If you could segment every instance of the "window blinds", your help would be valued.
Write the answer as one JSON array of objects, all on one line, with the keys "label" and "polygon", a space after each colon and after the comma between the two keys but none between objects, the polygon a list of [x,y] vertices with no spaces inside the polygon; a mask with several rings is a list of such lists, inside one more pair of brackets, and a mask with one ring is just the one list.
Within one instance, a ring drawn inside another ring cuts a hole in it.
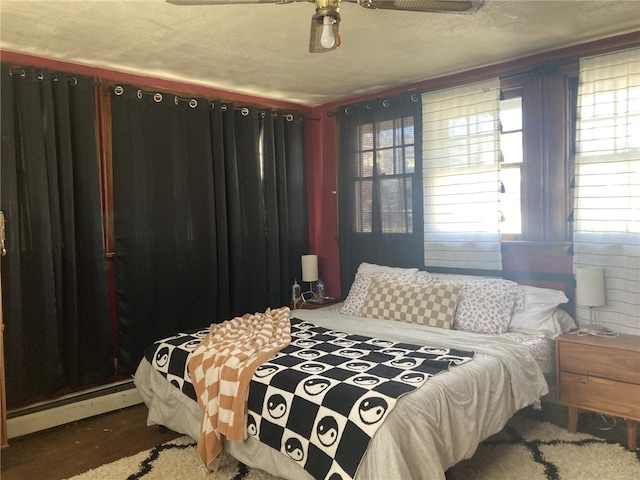
[{"label": "window blinds", "polygon": [[425,266],[435,266],[498,270],[502,268],[501,259],[499,223],[500,214],[499,143],[499,117],[500,83],[498,78],[478,83],[423,94],[423,165]]},{"label": "window blinds", "polygon": [[[595,323],[623,333],[640,334],[640,47],[619,52],[581,59],[578,104],[574,222],[574,268],[585,266],[604,266],[605,278],[605,306],[594,309]],[[589,309],[577,304],[577,323],[589,323]]]}]

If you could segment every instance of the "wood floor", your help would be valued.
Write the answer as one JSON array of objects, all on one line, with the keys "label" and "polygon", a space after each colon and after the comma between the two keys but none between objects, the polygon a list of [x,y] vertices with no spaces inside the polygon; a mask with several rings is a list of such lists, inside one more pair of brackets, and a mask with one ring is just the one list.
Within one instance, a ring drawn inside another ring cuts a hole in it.
[{"label": "wood floor", "polygon": [[157,427],[146,427],[147,407],[142,404],[92,418],[9,440],[9,447],[0,451],[1,475],[2,480],[23,480],[27,479],[56,480],[65,479],[99,466],[137,453],[175,438],[178,434],[166,430],[162,431]]},{"label": "wood floor", "polygon": [[[162,431],[157,427],[146,427],[147,409],[145,405],[138,405],[107,414],[10,440],[10,446],[0,453],[2,480],[22,480],[27,479],[58,480],[65,479],[99,466],[137,453],[175,438],[178,434],[166,430]],[[594,414],[585,413],[580,416],[579,431],[610,439],[626,445],[626,434],[625,423],[620,419],[606,419]],[[547,421],[566,427],[566,407],[552,403],[543,403],[543,411],[535,411],[529,407],[518,413],[540,421]],[[610,429],[608,422],[617,422]]]}]

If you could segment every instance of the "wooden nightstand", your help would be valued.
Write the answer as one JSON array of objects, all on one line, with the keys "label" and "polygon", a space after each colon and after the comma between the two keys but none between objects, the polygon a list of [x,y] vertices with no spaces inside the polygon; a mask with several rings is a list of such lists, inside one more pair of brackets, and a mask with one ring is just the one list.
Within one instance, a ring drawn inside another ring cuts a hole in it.
[{"label": "wooden nightstand", "polygon": [[342,299],[336,298],[330,298],[322,303],[318,303],[304,302],[300,300],[294,305],[291,301],[289,306],[291,310],[300,309],[316,309],[321,308],[338,303],[342,301]]},{"label": "wooden nightstand", "polygon": [[591,411],[625,418],[627,423],[627,433],[628,449],[636,451],[636,422],[640,420],[640,336],[621,334],[617,337],[611,338],[590,335],[580,336],[569,333],[556,337],[556,370],[558,386],[558,400],[568,406],[568,430],[574,434],[577,430],[578,413],[582,410]]}]

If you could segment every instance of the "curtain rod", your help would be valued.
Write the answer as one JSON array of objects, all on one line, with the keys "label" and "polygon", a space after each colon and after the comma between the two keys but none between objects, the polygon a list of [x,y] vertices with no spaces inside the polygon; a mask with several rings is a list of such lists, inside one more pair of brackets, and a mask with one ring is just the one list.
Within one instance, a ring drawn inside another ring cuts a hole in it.
[{"label": "curtain rod", "polygon": [[[46,69],[43,70],[54,76],[54,81],[58,81],[57,75],[61,74],[66,76],[68,82],[74,86],[78,84],[77,78],[75,75],[71,76],[64,72],[52,72]],[[24,79],[26,76],[26,72],[25,68],[13,68],[9,67],[9,75],[12,76],[15,74],[18,74],[20,78]],[[41,81],[44,80],[44,72],[40,69],[36,69],[37,75],[37,79]]]},{"label": "curtain rod", "polygon": [[[185,98],[172,93],[149,92],[138,88],[135,95],[140,99],[146,95],[151,95],[156,103],[160,103],[163,99],[165,95],[173,96],[173,101],[177,106],[179,102],[187,102],[191,108],[196,108],[198,105],[198,100],[195,98]],[[255,108],[264,118],[267,108],[253,107],[237,107],[234,105],[233,110],[238,111],[244,116],[249,115],[251,108]],[[215,108],[215,102],[221,102],[220,109],[225,112],[229,107],[226,105],[230,103],[233,104],[233,102],[228,102],[221,100],[210,100],[205,98],[202,100],[206,101],[210,109]],[[113,85],[113,92],[119,96],[124,94],[124,87],[121,85]],[[295,118],[294,113],[287,113],[283,115],[285,120],[292,122]],[[272,109],[274,116],[283,111],[284,110]]]},{"label": "curtain rod", "polygon": [[[198,99],[181,97],[172,93],[150,92],[138,88],[136,92],[137,99],[142,99],[144,95],[153,96],[154,101],[158,103],[162,101],[165,95],[173,96],[174,102],[177,106],[179,102],[187,102],[191,108],[196,108],[198,105]],[[229,101],[217,100],[211,100],[204,98],[203,100],[207,102],[210,109],[215,108],[215,102],[221,102],[221,110],[226,111],[229,107],[226,105],[233,102]],[[233,110],[241,112],[242,116],[247,116],[250,112],[250,107],[245,106],[241,107],[234,105]],[[124,94],[124,87],[121,85],[114,85],[113,88],[114,93],[119,96]],[[292,121],[296,118],[293,113],[283,114],[284,119],[288,121]],[[264,118],[267,108],[256,107],[254,107]],[[273,116],[276,116],[278,112],[283,112],[283,110],[275,109],[270,109],[273,110]]]},{"label": "curtain rod", "polygon": [[[556,60],[558,61],[543,60],[526,69],[512,73],[498,76],[500,80],[505,80],[524,75],[534,76],[570,64],[574,63],[578,60],[574,59]],[[327,112],[327,117],[332,117],[338,115],[340,109],[345,109],[349,108],[353,109],[353,105],[357,105],[361,103],[365,103],[368,101],[364,101],[351,104],[342,105],[331,111]],[[377,98],[369,100],[369,102],[378,101],[386,97],[382,96]],[[383,101],[383,106],[388,107],[388,98]],[[415,95],[429,91],[428,89],[417,93],[412,93]],[[404,92],[409,94],[410,91]],[[473,80],[470,84],[477,80]]]}]

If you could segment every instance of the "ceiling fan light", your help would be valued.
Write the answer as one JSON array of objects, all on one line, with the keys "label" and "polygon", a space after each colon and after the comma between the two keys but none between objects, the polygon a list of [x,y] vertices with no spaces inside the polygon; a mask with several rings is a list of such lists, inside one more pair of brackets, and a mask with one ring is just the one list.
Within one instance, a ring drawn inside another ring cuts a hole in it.
[{"label": "ceiling fan light", "polygon": [[334,22],[332,18],[328,15],[326,15],[323,20],[322,34],[320,40],[322,47],[329,49],[335,45],[335,39],[332,26]]},{"label": "ceiling fan light", "polygon": [[309,48],[309,52],[314,53],[322,53],[336,49],[340,45],[339,28],[340,16],[338,12],[331,12],[327,14],[316,13],[312,18]]}]

